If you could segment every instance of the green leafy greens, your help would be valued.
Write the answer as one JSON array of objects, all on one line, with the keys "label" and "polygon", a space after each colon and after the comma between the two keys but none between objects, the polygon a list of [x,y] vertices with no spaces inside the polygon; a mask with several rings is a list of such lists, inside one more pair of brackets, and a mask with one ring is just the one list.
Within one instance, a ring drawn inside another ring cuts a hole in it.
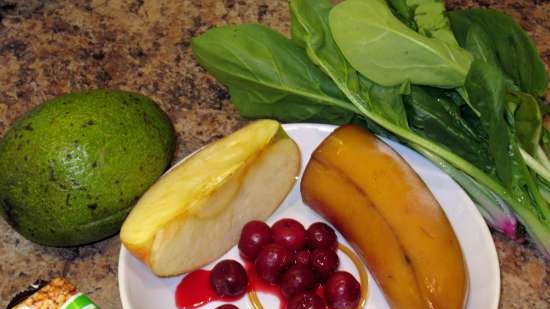
[{"label": "green leafy greens", "polygon": [[543,96],[547,90],[548,78],[544,65],[535,48],[533,43],[527,35],[515,21],[509,16],[493,10],[474,9],[455,11],[449,12],[452,28],[460,45],[468,48],[467,39],[473,26],[478,29],[476,30],[485,32],[485,45],[482,51],[487,54],[493,53],[490,57],[498,60],[498,65],[508,77],[512,79],[517,86],[525,92],[538,96]]},{"label": "green leafy greens", "polygon": [[422,35],[409,28],[394,16],[384,0],[347,0],[334,7],[330,13],[330,28],[335,41],[342,52],[351,65],[362,74],[380,85],[393,86],[408,82],[416,84],[437,86],[444,88],[453,88],[463,85],[472,58],[469,53],[456,45]]},{"label": "green leafy greens", "polygon": [[220,81],[229,88],[234,105],[243,116],[256,118],[271,117],[290,122],[311,121],[319,121],[340,124],[349,122],[356,111],[330,79],[309,61],[305,52],[295,43],[276,32],[264,26],[249,24],[213,29],[192,41],[192,48],[199,62]]},{"label": "green leafy greens", "polygon": [[[360,123],[375,132],[407,144],[443,169],[467,191],[491,226],[511,237],[516,235],[516,217],[521,221],[543,253],[550,257],[550,209],[547,203],[550,198],[550,133],[542,127],[542,118],[547,112],[538,99],[546,86],[545,70],[530,40],[510,17],[487,10],[470,10],[447,13],[440,0],[348,0],[334,6],[327,0],[291,0],[289,4],[292,16],[291,40],[261,25],[243,25],[214,28],[192,41],[193,50],[201,65],[228,87],[232,101],[242,115],[249,118],[270,117],[288,122],[311,121],[337,124]],[[504,48],[503,40],[515,42],[511,51]],[[515,68],[510,63],[522,63],[527,67]]]}]

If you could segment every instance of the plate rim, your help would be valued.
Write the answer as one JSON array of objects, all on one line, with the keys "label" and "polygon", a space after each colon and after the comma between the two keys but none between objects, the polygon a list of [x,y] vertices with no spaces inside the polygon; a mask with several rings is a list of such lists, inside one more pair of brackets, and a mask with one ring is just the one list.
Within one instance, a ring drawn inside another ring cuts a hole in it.
[{"label": "plate rim", "polygon": [[[429,161],[433,165],[450,181],[456,185],[459,191],[464,194],[471,205],[467,207],[473,207],[476,211],[472,212],[477,224],[481,229],[484,237],[490,238],[490,248],[488,248],[488,252],[492,261],[492,270],[496,275],[496,283],[491,294],[496,296],[489,309],[497,309],[499,305],[501,296],[501,277],[499,260],[495,244],[489,228],[475,204],[461,186],[457,183],[446,173],[437,166],[420,154],[406,145],[377,135],[380,138],[391,148],[395,151],[399,153],[392,144],[399,145]],[[127,268],[124,262],[129,252],[121,242],[120,246],[118,264],[118,276],[117,276],[119,295],[123,309],[133,309],[130,304],[129,297],[127,293],[127,282],[123,279],[126,274]],[[311,129],[330,133],[339,126],[334,125],[311,123],[281,123],[285,131],[294,130]],[[169,168],[165,173],[167,173],[175,167],[183,162],[192,155],[202,149],[204,146],[192,152],[178,161]],[[468,287],[468,296],[471,291]]]}]

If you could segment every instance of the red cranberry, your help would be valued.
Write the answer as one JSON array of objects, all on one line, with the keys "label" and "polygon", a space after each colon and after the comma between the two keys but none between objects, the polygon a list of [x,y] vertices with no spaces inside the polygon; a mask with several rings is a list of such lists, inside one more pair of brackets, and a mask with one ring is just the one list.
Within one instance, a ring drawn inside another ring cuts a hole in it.
[{"label": "red cranberry", "polygon": [[243,266],[238,262],[234,260],[221,260],[212,270],[210,276],[210,281],[211,285],[218,295],[224,297],[226,296],[233,297],[239,296],[245,293],[248,283],[248,276]]},{"label": "red cranberry", "polygon": [[337,269],[339,265],[339,259],[337,255],[333,250],[326,248],[316,248],[311,253],[311,266],[313,270],[321,281],[324,281],[330,277]]},{"label": "red cranberry", "polygon": [[253,261],[258,255],[261,249],[265,246],[271,242],[271,231],[268,225],[261,221],[250,221],[243,227],[238,245],[241,255],[248,260]]},{"label": "red cranberry", "polygon": [[313,271],[307,266],[299,264],[293,266],[285,272],[281,279],[280,286],[282,294],[288,299],[293,295],[298,292],[307,291],[313,289],[315,284],[315,277]]},{"label": "red cranberry", "polygon": [[294,259],[293,264],[298,265],[298,264],[308,266],[312,265],[311,264],[311,252],[308,250],[300,250],[302,251],[298,251],[294,256]]},{"label": "red cranberry", "polygon": [[309,226],[307,230],[307,241],[308,245],[312,248],[322,248],[320,247],[335,249],[337,245],[337,237],[335,232],[333,228],[326,224],[322,222],[316,222]]},{"label": "red cranberry", "polygon": [[287,248],[292,251],[300,250],[305,246],[306,240],[306,233],[305,229],[301,223],[293,219],[286,218],[288,219],[282,219],[276,222],[272,227],[272,233],[273,241]]},{"label": "red cranberry", "polygon": [[232,304],[224,304],[222,305],[215,308],[216,309],[239,309],[238,307]]},{"label": "red cranberry", "polygon": [[339,271],[333,274],[327,281],[324,286],[325,294],[329,306],[335,309],[354,309],[358,306],[361,294],[360,285],[359,283],[349,272]]},{"label": "red cranberry", "polygon": [[286,309],[325,309],[325,305],[323,300],[317,295],[311,292],[300,292],[291,297],[287,304]]},{"label": "red cranberry", "polygon": [[255,267],[258,277],[271,284],[276,283],[280,278],[282,274],[290,265],[292,261],[292,254],[288,249],[278,244],[273,243],[264,247],[260,252],[255,262]]}]

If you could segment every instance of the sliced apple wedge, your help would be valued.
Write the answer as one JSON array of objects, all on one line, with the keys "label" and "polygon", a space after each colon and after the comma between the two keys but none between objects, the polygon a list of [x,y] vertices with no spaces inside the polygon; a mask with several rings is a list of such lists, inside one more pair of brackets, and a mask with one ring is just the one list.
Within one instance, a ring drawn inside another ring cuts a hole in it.
[{"label": "sliced apple wedge", "polygon": [[258,120],[224,138],[207,146],[184,161],[162,177],[142,196],[122,226],[120,237],[122,242],[129,251],[149,266],[157,276],[170,276],[190,271],[205,265],[220,257],[237,242],[241,228],[250,220],[265,220],[279,205],[294,185],[300,170],[300,152],[294,141],[288,137],[278,122],[271,120]]}]

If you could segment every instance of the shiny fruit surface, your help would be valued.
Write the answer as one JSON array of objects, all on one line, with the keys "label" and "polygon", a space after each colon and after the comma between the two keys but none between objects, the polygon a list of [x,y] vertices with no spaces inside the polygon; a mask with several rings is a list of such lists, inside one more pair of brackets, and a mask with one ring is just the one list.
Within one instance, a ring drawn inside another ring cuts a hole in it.
[{"label": "shiny fruit surface", "polygon": [[319,280],[324,281],[330,277],[338,268],[339,264],[339,260],[338,256],[334,250],[326,248],[315,248],[311,253],[311,266],[316,275]]},{"label": "shiny fruit surface", "polygon": [[393,309],[462,309],[465,303],[468,283],[466,267],[459,242],[447,217],[431,192],[407,162],[382,141],[360,127],[348,125],[337,129],[326,138],[313,153],[302,178],[301,187],[302,198],[304,202],[328,220],[338,229],[362,257]]},{"label": "shiny fruit surface", "polygon": [[240,238],[238,243],[238,247],[243,258],[254,261],[257,256],[262,248],[271,242],[272,237],[270,227],[266,223],[262,221],[255,220],[247,223],[242,229]]},{"label": "shiny fruit surface", "polygon": [[299,264],[291,266],[284,274],[281,279],[280,284],[281,291],[284,296],[288,299],[293,295],[299,292],[308,291],[314,288],[315,283],[315,276],[313,272],[310,267]]},{"label": "shiny fruit surface", "polygon": [[300,250],[294,254],[293,264],[297,265],[298,264],[306,266],[311,266],[311,252],[308,250]]},{"label": "shiny fruit surface", "polygon": [[325,296],[330,307],[334,309],[355,309],[358,305],[361,296],[360,285],[359,283],[350,273],[342,271],[337,271],[327,280],[324,286]]},{"label": "shiny fruit surface", "polygon": [[334,249],[337,245],[337,237],[334,229],[327,224],[323,222],[315,222],[309,226],[306,232],[307,236],[307,243],[310,248],[322,248],[322,247]]},{"label": "shiny fruit surface", "polygon": [[210,276],[210,281],[211,285],[218,295],[224,297],[236,297],[244,294],[248,285],[248,277],[245,269],[240,263],[234,260],[223,260],[218,262],[212,270]]},{"label": "shiny fruit surface", "polygon": [[272,233],[273,241],[287,248],[292,251],[300,250],[305,246],[306,242],[306,231],[303,225],[299,222],[294,219],[287,218],[276,221],[273,225],[272,228]]},{"label": "shiny fruit surface", "polygon": [[291,265],[292,259],[292,254],[287,248],[278,244],[273,243],[263,247],[255,261],[255,269],[258,277],[267,282],[273,284],[278,282],[284,271]]},{"label": "shiny fruit surface", "polygon": [[216,309],[238,309],[240,308],[232,304],[224,304],[215,308]]},{"label": "shiny fruit surface", "polygon": [[325,309],[325,305],[323,301],[319,296],[314,293],[310,292],[303,292],[295,294],[287,303],[286,309]]}]

